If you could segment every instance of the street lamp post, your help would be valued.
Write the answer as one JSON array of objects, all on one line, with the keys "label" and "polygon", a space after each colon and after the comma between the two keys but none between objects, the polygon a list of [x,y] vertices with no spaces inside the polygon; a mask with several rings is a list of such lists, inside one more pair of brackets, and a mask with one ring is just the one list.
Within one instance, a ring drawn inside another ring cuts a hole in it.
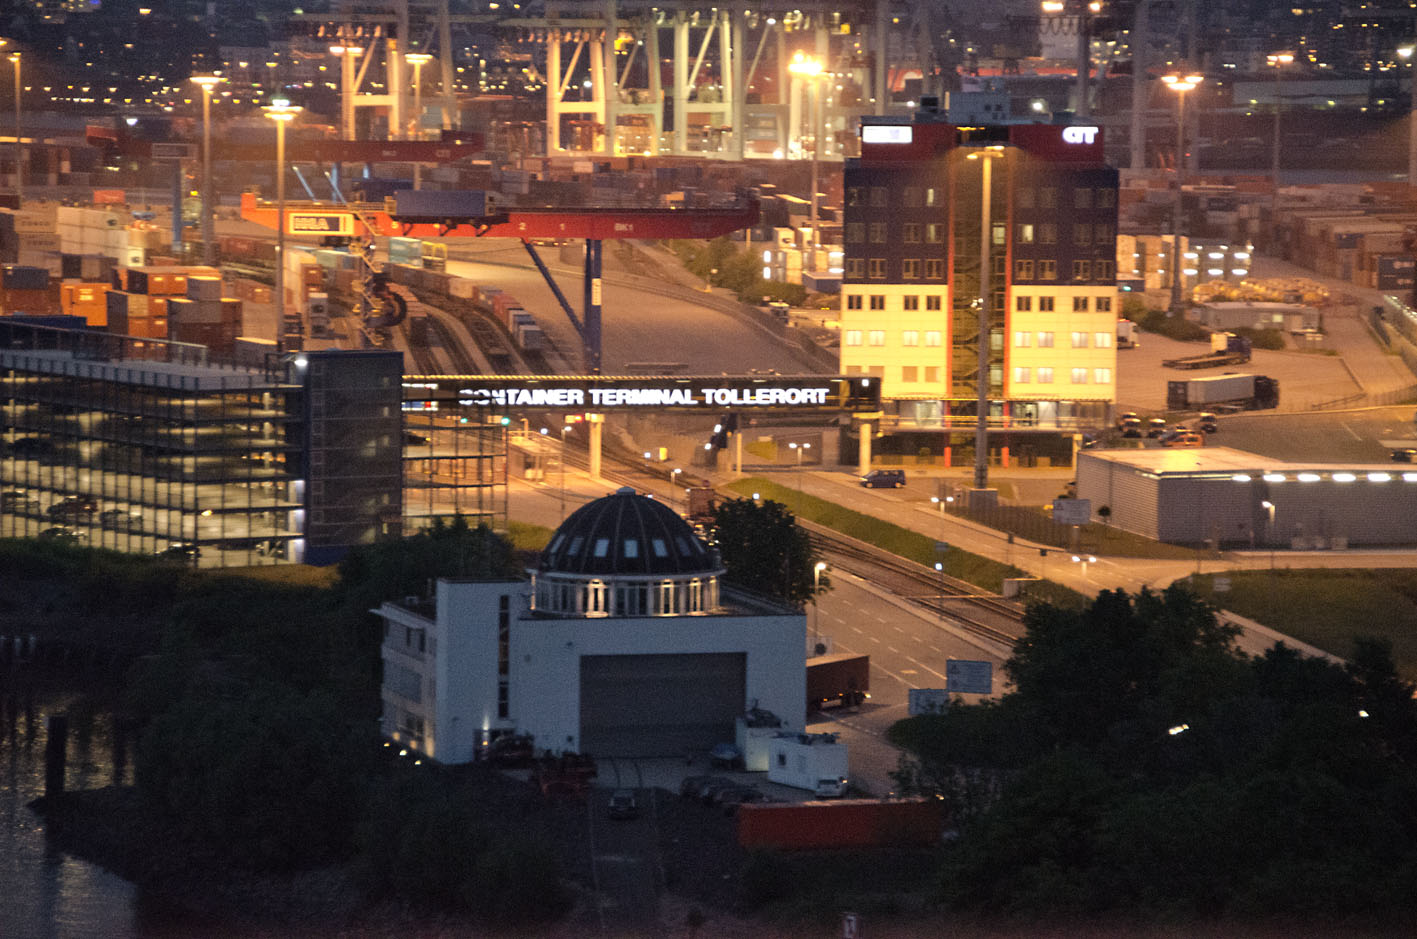
[{"label": "street lamp post", "polygon": [[1181,242],[1183,223],[1183,203],[1185,144],[1185,93],[1199,86],[1204,77],[1198,74],[1170,74],[1161,77],[1164,84],[1177,93],[1178,111],[1176,166],[1176,191],[1174,204],[1170,312],[1173,317],[1183,316],[1185,310],[1182,298]]},{"label": "street lamp post", "polygon": [[9,61],[13,64],[15,93],[15,121],[16,201],[17,207],[22,206],[24,199],[23,189],[24,177],[24,153],[22,139],[22,128],[21,124],[22,108],[21,96],[22,92],[21,65],[21,54],[18,50],[9,55]]},{"label": "street lamp post", "polygon": [[938,614],[939,618],[942,622],[944,617],[945,579],[944,566],[943,562],[938,561],[934,563],[935,570],[939,573],[940,591]]},{"label": "street lamp post", "polygon": [[812,655],[816,655],[818,647],[818,594],[821,574],[827,569],[828,565],[823,561],[818,561],[814,567],[813,613],[812,634]]},{"label": "street lamp post", "polygon": [[202,208],[203,263],[209,267],[215,264],[214,228],[212,202],[211,135],[211,100],[213,88],[223,80],[217,75],[194,75],[190,80],[201,88],[203,99]]},{"label": "street lamp post", "polygon": [[1084,118],[1090,115],[1090,73],[1091,69],[1090,50],[1092,16],[1101,12],[1101,0],[1091,0],[1087,2],[1058,0],[1042,0],[1042,10],[1047,13],[1064,13],[1071,5],[1076,16],[1077,51],[1076,104],[1074,112],[1077,118]]},{"label": "street lamp post", "polygon": [[818,208],[819,162],[822,139],[822,93],[817,83],[818,79],[825,77],[822,61],[797,52],[788,66],[789,72],[811,82],[812,98],[812,113],[811,117],[813,141],[811,164],[810,222],[811,234],[809,245],[811,253],[811,269],[815,270],[816,252],[820,242],[818,235]]},{"label": "street lamp post", "polygon": [[356,45],[337,44],[330,46],[330,52],[341,59],[341,132],[344,139],[351,140],[355,139],[354,77],[355,58],[363,53],[363,48]]},{"label": "street lamp post", "polygon": [[[1411,103],[1410,107],[1408,140],[1409,144],[1408,163],[1408,181],[1409,187],[1417,187],[1417,67],[1414,67],[1409,80],[1411,87]],[[1415,47],[1410,44],[1397,50],[1402,59],[1411,65]]]},{"label": "street lamp post", "polygon": [[[422,140],[421,120],[422,116],[421,81],[421,67],[432,60],[432,55],[425,53],[409,53],[404,56],[405,61],[413,65],[414,69],[414,101],[411,139]],[[421,161],[415,160],[414,166],[413,189],[421,189]]]},{"label": "street lamp post", "polygon": [[1003,155],[1003,147],[996,145],[969,152],[967,159],[981,161],[981,191],[979,259],[979,292],[977,302],[979,335],[977,349],[977,414],[975,440],[974,485],[975,490],[985,490],[988,484],[988,427],[990,375],[989,365],[991,336],[990,327],[990,251],[992,236],[991,204],[992,174],[992,162]]},{"label": "street lamp post", "polygon": [[797,504],[797,516],[801,515],[803,484],[802,475],[802,461],[804,452],[812,447],[810,443],[804,443],[790,442],[788,447],[796,452],[797,482],[798,493]]},{"label": "street lamp post", "polygon": [[1266,510],[1267,516],[1267,527],[1266,525],[1267,538],[1270,548],[1270,568],[1272,572],[1275,567],[1275,504],[1268,500],[1262,500],[1261,505]]},{"label": "street lamp post", "polygon": [[284,351],[285,333],[285,307],[284,284],[285,257],[284,253],[285,219],[285,127],[302,108],[290,105],[285,99],[277,99],[263,109],[267,117],[276,122],[277,142],[276,166],[277,170],[277,234],[275,280],[275,306],[278,350]]},{"label": "street lamp post", "polygon": [[1277,237],[1277,215],[1279,196],[1281,140],[1281,119],[1282,109],[1281,80],[1284,66],[1291,64],[1294,60],[1294,55],[1288,51],[1267,55],[1267,62],[1275,71],[1275,97],[1271,171],[1273,192],[1271,210],[1271,235]]}]

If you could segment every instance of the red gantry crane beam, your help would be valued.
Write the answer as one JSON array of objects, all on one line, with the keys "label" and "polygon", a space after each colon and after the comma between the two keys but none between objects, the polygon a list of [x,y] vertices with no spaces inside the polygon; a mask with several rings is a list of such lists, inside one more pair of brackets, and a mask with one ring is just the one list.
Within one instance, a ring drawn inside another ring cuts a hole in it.
[{"label": "red gantry crane beam", "polygon": [[[733,207],[668,209],[650,208],[577,208],[521,207],[498,211],[489,203],[486,214],[475,217],[402,218],[388,211],[388,203],[340,204],[286,201],[285,232],[288,237],[366,237],[370,230],[381,236],[432,238],[490,237],[520,239],[582,338],[588,374],[599,374],[601,357],[601,273],[602,241],[606,239],[710,239],[758,224],[759,204],[754,200]],[[531,244],[531,239],[569,239],[586,239],[583,321],[578,318]],[[258,201],[253,192],[242,195],[242,219],[274,229],[278,226],[279,207]],[[450,206],[460,201],[449,194]]]}]

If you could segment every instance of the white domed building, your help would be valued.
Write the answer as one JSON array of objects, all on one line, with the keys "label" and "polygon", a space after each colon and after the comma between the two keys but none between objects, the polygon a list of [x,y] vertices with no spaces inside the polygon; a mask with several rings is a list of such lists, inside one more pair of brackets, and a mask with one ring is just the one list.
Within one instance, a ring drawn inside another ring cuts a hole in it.
[{"label": "white domed building", "polygon": [[802,611],[722,588],[720,561],[679,515],[661,501],[624,489],[579,508],[557,530],[528,581],[439,580],[435,596],[384,603],[377,612],[384,620],[383,730],[387,737],[444,763],[467,763],[495,737],[515,733],[532,735],[537,750],[621,757],[681,756],[735,738],[735,720],[753,707],[775,713],[785,731],[805,728],[806,617]]}]

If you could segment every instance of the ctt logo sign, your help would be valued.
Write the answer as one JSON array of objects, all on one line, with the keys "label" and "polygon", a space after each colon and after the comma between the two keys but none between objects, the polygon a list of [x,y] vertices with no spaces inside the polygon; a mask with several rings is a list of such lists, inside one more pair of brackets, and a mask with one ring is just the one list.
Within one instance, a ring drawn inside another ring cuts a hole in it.
[{"label": "ctt logo sign", "polygon": [[1069,126],[1062,129],[1062,138],[1065,143],[1072,144],[1092,144],[1099,130],[1097,126]]}]

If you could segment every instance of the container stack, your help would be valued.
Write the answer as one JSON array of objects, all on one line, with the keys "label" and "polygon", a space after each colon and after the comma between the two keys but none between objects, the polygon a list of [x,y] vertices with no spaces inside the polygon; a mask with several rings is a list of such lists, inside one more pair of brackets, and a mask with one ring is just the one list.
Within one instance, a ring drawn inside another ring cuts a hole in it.
[{"label": "container stack", "polygon": [[106,328],[108,324],[106,295],[110,288],[108,284],[70,281],[66,281],[60,285],[60,303],[63,314],[83,318],[88,326]]},{"label": "container stack", "polygon": [[112,289],[107,293],[107,314],[109,330],[114,333],[144,338],[169,339],[170,308],[173,300],[184,300],[188,297],[189,279],[215,281],[217,298],[220,303],[220,275],[216,269],[204,267],[136,266],[114,268]]},{"label": "container stack", "polygon": [[7,265],[0,269],[0,311],[8,315],[53,315],[60,312],[59,294],[57,282],[51,282],[50,271],[39,267],[15,265]]},{"label": "container stack", "polygon": [[236,339],[241,330],[242,300],[234,298],[223,298],[220,277],[193,274],[185,277],[186,297],[169,298],[167,305],[169,316],[169,337],[175,341],[206,345],[214,358],[230,360],[235,353]]}]

